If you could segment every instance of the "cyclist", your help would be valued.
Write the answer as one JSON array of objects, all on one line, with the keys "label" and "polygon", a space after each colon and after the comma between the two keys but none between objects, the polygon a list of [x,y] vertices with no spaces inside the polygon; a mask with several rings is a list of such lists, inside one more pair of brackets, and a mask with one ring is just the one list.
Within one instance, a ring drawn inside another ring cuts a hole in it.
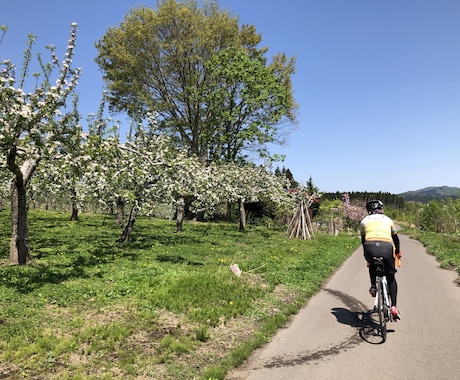
[{"label": "cyclist", "polygon": [[395,264],[395,255],[399,258],[401,257],[399,236],[398,237],[393,220],[387,216],[383,214],[383,202],[379,200],[371,200],[366,205],[368,215],[361,220],[360,227],[361,239],[365,258],[368,263],[371,286],[369,290],[370,294],[374,297],[376,296],[376,274],[374,266],[370,264],[375,256],[383,257],[389,288],[392,305],[391,312],[395,321],[400,320],[400,315],[396,305],[398,288],[395,276],[396,271]]}]

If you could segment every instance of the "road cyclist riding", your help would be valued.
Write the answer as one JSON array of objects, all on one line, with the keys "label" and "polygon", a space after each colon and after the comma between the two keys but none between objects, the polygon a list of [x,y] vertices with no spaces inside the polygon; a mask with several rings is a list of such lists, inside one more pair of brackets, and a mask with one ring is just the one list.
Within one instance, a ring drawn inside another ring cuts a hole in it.
[{"label": "road cyclist riding", "polygon": [[396,270],[395,260],[399,263],[401,258],[400,243],[393,220],[387,216],[383,214],[383,202],[379,200],[372,200],[366,203],[366,208],[368,215],[361,220],[360,227],[361,239],[365,257],[369,271],[371,286],[368,292],[374,297],[376,297],[375,304],[377,311],[382,310],[382,313],[388,309],[390,312],[382,314],[383,322],[390,321],[398,322],[401,318],[397,305],[397,300],[398,286],[395,277]]}]

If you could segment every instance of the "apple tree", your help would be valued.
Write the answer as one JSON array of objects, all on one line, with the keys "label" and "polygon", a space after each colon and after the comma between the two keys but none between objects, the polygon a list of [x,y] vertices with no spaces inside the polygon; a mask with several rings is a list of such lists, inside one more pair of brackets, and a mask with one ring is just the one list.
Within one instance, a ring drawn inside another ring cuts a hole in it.
[{"label": "apple tree", "polygon": [[54,45],[49,46],[50,56],[50,61],[46,64],[38,54],[38,61],[41,73],[33,73],[35,83],[29,92],[26,83],[32,59],[33,36],[29,36],[29,43],[24,55],[24,64],[18,76],[15,65],[9,60],[3,60],[0,64],[2,68],[0,72],[0,153],[10,174],[12,234],[10,249],[10,262],[24,265],[30,259],[27,217],[27,187],[42,158],[57,155],[75,132],[65,121],[69,114],[66,108],[68,98],[73,94],[81,70],[72,68],[72,60],[75,48],[77,24],[72,24],[71,31],[63,61],[59,62]]}]

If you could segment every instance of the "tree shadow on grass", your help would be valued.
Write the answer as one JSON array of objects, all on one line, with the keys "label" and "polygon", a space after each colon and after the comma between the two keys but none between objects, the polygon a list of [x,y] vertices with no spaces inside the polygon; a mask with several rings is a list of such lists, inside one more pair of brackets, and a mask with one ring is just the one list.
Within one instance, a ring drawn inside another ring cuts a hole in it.
[{"label": "tree shadow on grass", "polygon": [[40,263],[22,266],[5,266],[0,268],[0,274],[2,278],[2,284],[7,287],[15,289],[22,294],[28,293],[47,284],[59,284],[71,278],[87,278],[89,277],[84,268],[87,265],[79,263],[80,260],[76,259],[71,265],[49,265]]},{"label": "tree shadow on grass", "polygon": [[183,256],[174,254],[159,254],[161,255],[157,255],[156,260],[160,262],[167,262],[173,264],[182,264],[198,266],[202,266],[205,264],[202,262],[196,261],[188,259]]},{"label": "tree shadow on grass", "polygon": [[[97,245],[89,244],[85,247],[73,242],[62,244],[62,240],[50,238],[32,242],[38,248],[32,249],[32,261],[27,265],[11,265],[6,259],[0,267],[0,276],[2,285],[14,289],[20,293],[28,293],[49,284],[59,284],[72,279],[87,279],[98,275],[93,273],[92,268],[108,265],[121,258],[132,261],[144,260],[143,254],[152,252],[152,258],[160,262],[184,265],[203,266],[205,263],[177,254],[165,254],[155,255],[152,251],[152,243],[156,237],[134,241],[127,243],[119,243],[101,238]],[[164,245],[169,247],[174,244],[188,244],[195,239],[188,236],[167,239],[163,236],[159,236],[157,241],[161,238]],[[197,240],[195,244],[201,244]]]},{"label": "tree shadow on grass", "polygon": [[[62,225],[51,222],[46,218],[35,217],[34,224],[40,227],[31,228],[31,250],[32,260],[28,265],[22,266],[10,265],[6,257],[0,264],[0,278],[4,286],[14,289],[21,293],[26,293],[42,287],[48,284],[59,284],[72,279],[86,279],[99,275],[100,271],[95,274],[92,268],[111,264],[121,258],[132,261],[145,260],[145,255],[152,255],[152,259],[160,262],[184,265],[203,266],[204,262],[179,254],[155,254],[153,247],[158,246],[168,247],[198,245],[203,244],[203,240],[208,240],[208,231],[204,228],[195,228],[189,233],[182,233],[174,234],[173,228],[169,229],[162,228],[156,229],[149,225],[137,224],[129,242],[125,243],[117,242],[118,232],[108,229],[101,228],[101,221],[93,222],[94,230],[87,231],[87,226],[92,220],[82,222],[84,226],[79,231],[79,226],[72,223],[76,230],[69,227],[73,236],[68,236],[68,231]],[[81,238],[75,238],[82,231]],[[44,228],[47,233],[40,233]]]},{"label": "tree shadow on grass", "polygon": [[5,260],[5,264],[0,266],[0,276],[3,286],[15,289],[20,293],[27,293],[39,288],[48,284],[59,284],[72,279],[88,279],[98,275],[92,272],[94,267],[99,267],[110,264],[115,261],[118,257],[123,256],[128,259],[132,256],[138,256],[134,250],[125,249],[121,250],[117,243],[107,244],[103,242],[96,245],[79,246],[78,243],[63,244],[61,239],[54,241],[48,238],[45,242],[42,240],[38,242],[34,241],[34,246],[38,244],[38,248],[32,249],[32,260],[26,265],[13,265]]}]

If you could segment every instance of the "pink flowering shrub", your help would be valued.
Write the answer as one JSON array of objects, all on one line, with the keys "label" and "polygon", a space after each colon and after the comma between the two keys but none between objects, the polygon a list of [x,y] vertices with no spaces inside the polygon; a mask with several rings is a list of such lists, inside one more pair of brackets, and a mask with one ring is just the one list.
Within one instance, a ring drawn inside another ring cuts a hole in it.
[{"label": "pink flowering shrub", "polygon": [[361,204],[357,202],[354,203],[350,203],[350,198],[348,193],[344,193],[342,198],[343,200],[343,211],[346,219],[345,224],[346,226],[354,228],[358,228],[360,222],[367,214],[367,212],[364,204]]}]

